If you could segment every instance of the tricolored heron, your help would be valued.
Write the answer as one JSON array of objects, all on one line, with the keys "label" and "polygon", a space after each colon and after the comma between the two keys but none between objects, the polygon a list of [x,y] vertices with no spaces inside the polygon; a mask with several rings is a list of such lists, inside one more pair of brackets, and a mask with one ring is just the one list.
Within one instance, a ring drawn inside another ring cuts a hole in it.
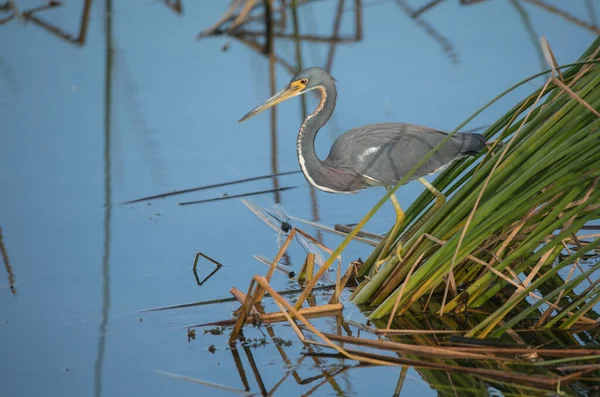
[{"label": "tricolored heron", "polygon": [[[317,133],[328,121],[335,109],[337,94],[335,81],[331,75],[323,69],[316,67],[310,67],[296,74],[282,90],[244,116],[239,122],[244,121],[269,108],[288,99],[316,89],[320,91],[321,100],[315,111],[306,117],[299,130],[297,142],[297,155],[302,172],[311,185],[323,191],[331,193],[352,193],[368,187],[382,186],[388,189],[394,186],[430,151],[449,134],[435,129],[402,123],[377,123],[351,129],[340,136],[334,142],[326,159],[321,161],[316,154],[314,143]],[[437,207],[444,203],[445,197],[425,180],[424,176],[438,171],[456,159],[476,154],[486,146],[486,140],[483,135],[475,133],[456,133],[410,177],[408,181],[417,179],[427,187],[437,198]],[[404,218],[403,211],[393,194],[392,201],[396,210],[397,218],[396,227],[401,224]]]}]

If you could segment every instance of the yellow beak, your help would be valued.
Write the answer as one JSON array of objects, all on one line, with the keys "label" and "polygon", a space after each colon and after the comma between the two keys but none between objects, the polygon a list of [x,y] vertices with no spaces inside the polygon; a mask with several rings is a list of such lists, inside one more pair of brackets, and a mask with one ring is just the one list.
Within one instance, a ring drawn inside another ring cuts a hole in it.
[{"label": "yellow beak", "polygon": [[252,110],[239,120],[238,123],[240,123],[277,104],[291,98],[296,96],[302,93],[303,86],[299,84],[292,83],[283,88],[282,90],[254,109]]}]

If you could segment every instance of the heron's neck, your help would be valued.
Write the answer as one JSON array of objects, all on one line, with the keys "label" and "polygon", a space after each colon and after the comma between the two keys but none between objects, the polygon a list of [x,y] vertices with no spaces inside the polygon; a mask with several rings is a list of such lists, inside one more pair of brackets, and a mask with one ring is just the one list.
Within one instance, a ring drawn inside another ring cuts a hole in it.
[{"label": "heron's neck", "polygon": [[297,145],[298,160],[303,173],[310,183],[314,186],[325,191],[335,192],[335,190],[328,188],[325,177],[328,173],[328,169],[318,157],[315,148],[315,138],[321,127],[325,125],[332,115],[335,108],[337,93],[335,85],[333,81],[327,81],[317,88],[321,93],[321,100],[316,110],[305,119],[299,131]]}]

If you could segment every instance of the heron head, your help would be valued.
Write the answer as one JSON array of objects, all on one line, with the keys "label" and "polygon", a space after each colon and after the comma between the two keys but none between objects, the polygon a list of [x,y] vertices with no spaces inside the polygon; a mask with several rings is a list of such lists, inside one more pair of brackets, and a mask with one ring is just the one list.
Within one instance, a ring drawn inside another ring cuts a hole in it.
[{"label": "heron head", "polygon": [[312,67],[303,70],[295,75],[284,88],[259,106],[252,110],[239,120],[238,122],[242,122],[275,105],[293,97],[303,94],[306,92],[316,88],[323,83],[323,78],[330,75],[325,70],[317,67]]}]

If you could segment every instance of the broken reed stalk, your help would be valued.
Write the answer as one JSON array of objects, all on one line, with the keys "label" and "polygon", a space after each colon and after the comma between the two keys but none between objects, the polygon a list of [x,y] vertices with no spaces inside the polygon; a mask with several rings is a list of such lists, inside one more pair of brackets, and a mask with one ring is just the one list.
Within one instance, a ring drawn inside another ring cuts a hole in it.
[{"label": "broken reed stalk", "polygon": [[[301,308],[298,312],[307,318],[315,318],[326,317],[338,314],[343,310],[343,306],[340,302],[335,304],[329,304],[305,308]],[[244,321],[245,324],[256,324],[263,323],[268,324],[287,321],[286,317],[281,313],[278,312],[274,313],[257,313],[248,315]],[[228,319],[226,320],[217,321],[201,324],[186,327],[190,328],[212,326],[234,326],[239,319]]]},{"label": "broken reed stalk", "polygon": [[[592,271],[576,271],[548,296],[540,296],[532,286],[546,290],[538,281],[562,279],[558,271],[586,254],[594,253],[598,240],[577,246],[558,265],[556,260],[564,251],[564,244],[587,223],[600,217],[600,194],[596,188],[600,174],[600,114],[595,110],[600,108],[599,37],[578,62],[565,71],[562,82],[554,73],[543,87],[523,100],[484,133],[488,139],[499,134],[495,139],[510,140],[494,155],[489,155],[475,168],[472,164],[480,158],[464,160],[450,167],[437,178],[433,185],[450,197],[442,208],[419,226],[417,233],[403,243],[401,264],[395,254],[373,277],[364,281],[352,297],[355,303],[368,303],[375,308],[369,317],[374,319],[393,313],[403,314],[419,299],[431,291],[444,292],[444,278],[466,286],[465,290],[442,301],[439,313],[460,309],[463,301],[470,307],[479,307],[508,285],[516,286],[517,290],[509,301],[470,333],[482,338],[498,326],[497,336],[509,329],[508,322],[498,328],[499,323],[527,296],[539,298],[528,312],[530,316],[541,306],[551,307],[562,323],[547,317],[551,324],[567,328],[578,322],[593,322],[595,318],[584,317],[600,299],[600,295],[592,289],[575,304],[571,304],[574,289],[584,280],[595,280],[600,276]],[[434,198],[426,191],[406,212],[406,222],[394,239],[413,224],[419,224],[420,216]],[[376,258],[389,256],[397,248],[393,245],[387,252],[381,252],[382,242],[366,261],[358,275],[370,273]],[[560,69],[551,63],[551,72]],[[521,310],[519,318],[524,320],[525,314]],[[444,241],[442,246],[435,240]]]}]

